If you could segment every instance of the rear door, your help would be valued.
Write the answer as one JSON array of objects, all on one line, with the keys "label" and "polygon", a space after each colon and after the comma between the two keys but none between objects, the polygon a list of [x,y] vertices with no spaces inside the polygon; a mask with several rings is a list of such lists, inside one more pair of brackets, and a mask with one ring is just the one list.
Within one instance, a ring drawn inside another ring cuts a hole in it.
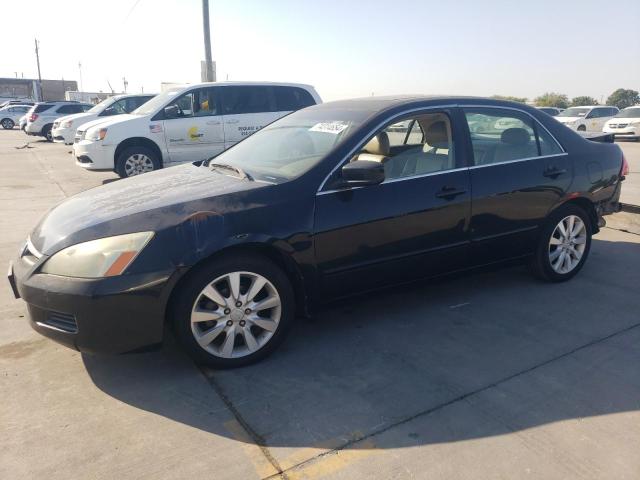
[{"label": "rear door", "polygon": [[225,148],[228,148],[262,128],[284,114],[277,114],[274,96],[270,86],[254,85],[250,86],[222,86],[222,108],[224,119]]},{"label": "rear door", "polygon": [[489,126],[480,132],[470,132],[470,148],[473,155],[473,165],[470,169],[472,190],[471,215],[472,261],[476,266],[524,255],[530,252],[536,239],[537,230],[554,204],[567,193],[571,180],[571,166],[567,155],[559,144],[544,127],[525,112],[516,109],[485,107],[464,107],[463,110],[469,126],[479,121]]},{"label": "rear door", "polygon": [[470,196],[469,171],[466,167],[465,150],[457,147],[464,144],[462,131],[452,127],[455,110],[432,109],[400,120],[376,135],[384,138],[377,144],[382,145],[388,141],[390,148],[387,154],[371,153],[366,144],[359,156],[369,160],[378,158],[385,166],[385,181],[378,185],[359,188],[332,189],[340,177],[339,167],[316,197],[315,230],[315,247],[323,298],[334,298],[391,284],[462,268],[468,265]]},{"label": "rear door", "polygon": [[224,150],[224,139],[223,118],[220,112],[218,95],[219,87],[205,87],[188,91],[175,99],[170,105],[178,107],[178,116],[174,118],[164,118],[163,125],[168,153],[168,163],[182,163],[208,159],[218,154]]}]

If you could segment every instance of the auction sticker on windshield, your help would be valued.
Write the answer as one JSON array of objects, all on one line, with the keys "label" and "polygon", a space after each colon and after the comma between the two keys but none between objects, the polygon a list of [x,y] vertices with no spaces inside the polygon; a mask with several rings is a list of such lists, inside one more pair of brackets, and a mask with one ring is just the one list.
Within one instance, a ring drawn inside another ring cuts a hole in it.
[{"label": "auction sticker on windshield", "polygon": [[347,128],[348,128],[349,124],[341,121],[335,121],[331,122],[324,122],[318,123],[309,129],[309,131],[319,132],[326,133],[338,134]]}]

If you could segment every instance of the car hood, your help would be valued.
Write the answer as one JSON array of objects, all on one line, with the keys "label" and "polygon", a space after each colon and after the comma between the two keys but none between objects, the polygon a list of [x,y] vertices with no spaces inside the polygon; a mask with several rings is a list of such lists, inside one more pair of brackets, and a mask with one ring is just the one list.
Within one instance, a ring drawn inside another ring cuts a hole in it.
[{"label": "car hood", "polygon": [[187,164],[116,181],[83,192],[67,199],[48,212],[31,234],[30,239],[36,249],[47,256],[61,249],[74,244],[99,238],[141,231],[158,231],[185,221],[194,214],[204,212],[220,215],[246,207],[246,193],[250,190],[273,187],[273,185],[233,177],[191,164]]},{"label": "car hood", "polygon": [[624,123],[639,122],[640,118],[638,117],[614,117],[607,121],[606,124],[617,124]]},{"label": "car hood", "polygon": [[86,123],[82,125],[84,131],[88,130],[88,129],[98,125],[102,127],[108,127],[115,124],[123,123],[138,120],[142,118],[147,118],[143,116],[128,114],[122,114],[106,117],[100,117],[97,119]]},{"label": "car hood", "polygon": [[561,123],[571,123],[584,118],[585,117],[553,117]]}]

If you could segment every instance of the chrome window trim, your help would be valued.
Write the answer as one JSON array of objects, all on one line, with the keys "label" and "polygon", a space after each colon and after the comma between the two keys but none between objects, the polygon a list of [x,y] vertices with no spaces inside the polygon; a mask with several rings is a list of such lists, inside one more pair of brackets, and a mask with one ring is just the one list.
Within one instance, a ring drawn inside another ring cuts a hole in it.
[{"label": "chrome window trim", "polygon": [[542,127],[553,140],[561,151],[561,153],[549,155],[543,155],[481,165],[475,165],[463,167],[407,177],[401,177],[382,182],[381,185],[389,183],[457,171],[474,169],[520,162],[543,158],[550,158],[569,155],[568,153],[557,139],[541,122],[528,112],[518,108],[506,106],[473,104],[447,104],[430,107],[425,107],[409,109],[399,113],[379,124],[368,132],[364,140],[357,144],[330,172],[325,178],[316,192],[316,196],[325,194],[366,188],[363,186],[339,189],[335,189],[322,191],[327,181],[334,173],[339,168],[362,147],[370,136],[389,122],[408,114],[423,111],[436,110],[448,108],[460,108],[463,110],[466,108],[488,108],[508,110],[512,110],[526,115],[531,118],[533,122]]},{"label": "chrome window trim", "polygon": [[29,252],[31,252],[35,257],[39,259],[42,257],[42,253],[37,250],[34,246],[31,240],[30,235],[27,239],[26,246]]},{"label": "chrome window trim", "polygon": [[[458,105],[461,109],[470,108],[484,108],[503,109],[516,111],[524,114],[530,117],[535,123],[543,128],[549,135],[560,149],[562,153],[567,153],[561,144],[557,139],[541,122],[528,112],[514,107],[491,105],[484,105],[471,104],[467,105]],[[538,157],[530,157],[533,158],[540,158]]]},{"label": "chrome window trim", "polygon": [[468,167],[470,170],[475,169],[488,167],[507,164],[515,163],[533,160],[540,159],[557,157],[566,156],[569,154],[564,152],[556,154],[549,155],[545,155],[532,157],[528,157],[524,158],[498,162],[485,164],[481,165],[475,165]]},{"label": "chrome window trim", "polygon": [[[448,108],[454,108],[459,105],[454,104],[445,104],[447,105],[442,105],[426,107],[414,108],[406,110],[386,119],[373,128],[363,137],[364,139],[355,146],[329,173],[324,179],[316,192],[316,195],[324,193],[328,193],[336,191],[344,191],[345,189],[322,191],[327,181],[334,173],[338,169],[362,147],[366,144],[371,135],[372,135],[389,122],[401,117],[412,113],[432,110],[436,110]],[[364,187],[356,187],[360,189]],[[389,123],[390,126],[393,123]]]}]

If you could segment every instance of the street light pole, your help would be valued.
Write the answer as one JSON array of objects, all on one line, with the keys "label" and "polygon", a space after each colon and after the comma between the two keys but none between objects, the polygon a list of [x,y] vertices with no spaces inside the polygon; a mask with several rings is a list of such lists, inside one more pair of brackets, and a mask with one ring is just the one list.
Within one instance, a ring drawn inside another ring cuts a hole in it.
[{"label": "street light pole", "polygon": [[79,70],[80,88],[80,92],[83,92],[82,72],[82,66],[80,61],[78,64]]},{"label": "street light pole", "polygon": [[208,0],[202,0],[203,16],[203,26],[204,36],[205,56],[206,81],[210,82],[214,82],[216,80],[214,76],[211,49],[210,35],[209,12],[209,5]]},{"label": "street light pole", "polygon": [[39,58],[39,43],[37,39],[35,39],[35,51],[37,63],[38,77],[38,89],[39,101],[43,101],[45,99],[43,98],[42,85],[41,74]]}]

